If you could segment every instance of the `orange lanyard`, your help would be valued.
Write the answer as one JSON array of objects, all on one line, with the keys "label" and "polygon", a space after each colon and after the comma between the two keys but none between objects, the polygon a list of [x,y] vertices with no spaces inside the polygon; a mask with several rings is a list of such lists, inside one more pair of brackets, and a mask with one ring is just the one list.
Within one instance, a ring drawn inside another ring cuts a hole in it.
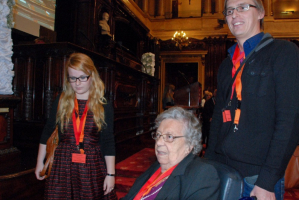
[{"label": "orange lanyard", "polygon": [[151,190],[157,183],[161,181],[165,178],[169,176],[173,171],[177,165],[174,166],[170,168],[162,174],[160,176],[161,171],[161,167],[157,170],[143,186],[133,200],[137,200],[141,199],[144,195],[148,194]]},{"label": "orange lanyard", "polygon": [[[235,49],[235,51],[232,59],[233,65],[232,72],[232,76],[233,78],[236,72],[240,66],[241,62],[242,59],[243,61],[245,57],[245,53],[243,51],[241,54],[238,46],[238,44]],[[232,99],[234,91],[235,88],[236,90],[238,100],[242,100],[241,94],[242,88],[241,77],[243,69],[241,69],[241,70],[237,75],[236,79],[233,84],[232,87],[231,99]]]},{"label": "orange lanyard", "polygon": [[[78,102],[76,98],[75,97],[74,104],[74,108],[72,116],[73,122],[73,126],[76,142],[77,147],[79,148],[79,144],[82,143],[83,143],[84,135],[84,129],[87,115],[88,107],[88,100],[86,103],[84,111],[81,117],[81,120],[79,117]],[[84,150],[82,149],[79,150],[81,151],[79,152],[84,153]]]},{"label": "orange lanyard", "polygon": [[[245,59],[245,53],[243,52],[241,53],[239,48],[237,44],[232,60],[233,64],[232,72],[232,76],[233,78],[235,74],[239,67],[240,67],[241,61]],[[242,97],[241,93],[242,91],[242,87],[241,76],[243,71],[243,67],[238,74],[232,86],[232,88],[231,99],[232,99],[234,91],[235,90],[236,90],[236,94],[238,101],[242,102]],[[241,111],[241,110],[238,106],[235,112],[234,122],[235,126],[235,130],[237,130],[237,126],[239,122]]]}]

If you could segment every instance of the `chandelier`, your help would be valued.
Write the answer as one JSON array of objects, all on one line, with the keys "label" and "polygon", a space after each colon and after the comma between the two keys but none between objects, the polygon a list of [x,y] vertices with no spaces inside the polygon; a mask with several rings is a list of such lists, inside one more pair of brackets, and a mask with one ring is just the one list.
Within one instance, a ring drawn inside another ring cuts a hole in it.
[{"label": "chandelier", "polygon": [[172,40],[174,41],[176,46],[179,47],[180,50],[182,50],[182,47],[185,47],[189,45],[188,37],[186,37],[186,33],[182,31],[176,31],[174,35],[173,36]]}]

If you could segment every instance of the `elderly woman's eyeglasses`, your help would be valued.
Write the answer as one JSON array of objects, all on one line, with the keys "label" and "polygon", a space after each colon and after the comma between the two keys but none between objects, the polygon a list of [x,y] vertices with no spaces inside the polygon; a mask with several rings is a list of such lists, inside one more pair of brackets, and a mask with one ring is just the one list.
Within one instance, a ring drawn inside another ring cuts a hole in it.
[{"label": "elderly woman's eyeglasses", "polygon": [[173,139],[184,137],[186,136],[174,136],[171,134],[163,134],[163,135],[159,133],[155,132],[152,132],[151,134],[153,139],[157,141],[162,136],[164,141],[167,142],[171,143],[175,140]]},{"label": "elderly woman's eyeglasses", "polygon": [[235,9],[239,12],[243,12],[248,11],[250,7],[258,8],[254,5],[248,4],[242,4],[234,8],[230,7],[223,11],[223,14],[226,16],[232,15],[233,14]]},{"label": "elderly woman's eyeglasses", "polygon": [[73,83],[77,81],[78,80],[81,82],[86,82],[89,78],[91,76],[81,76],[79,77],[68,77],[68,81],[71,83]]}]

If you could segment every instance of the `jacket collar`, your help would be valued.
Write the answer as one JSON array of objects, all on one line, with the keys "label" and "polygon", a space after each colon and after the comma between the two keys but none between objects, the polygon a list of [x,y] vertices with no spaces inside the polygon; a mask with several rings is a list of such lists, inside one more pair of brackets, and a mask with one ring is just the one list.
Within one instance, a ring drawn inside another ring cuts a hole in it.
[{"label": "jacket collar", "polygon": [[173,176],[184,175],[185,173],[185,171],[190,162],[194,160],[196,156],[197,155],[192,154],[192,152],[190,152],[178,165],[174,170],[171,175]]},{"label": "jacket collar", "polygon": [[191,152],[180,162],[166,181],[162,188],[158,194],[156,198],[157,199],[164,199],[172,193],[172,191],[179,190],[180,190],[180,188],[176,188],[181,186],[180,182],[180,178],[177,176],[181,176],[184,175],[187,167],[190,163],[192,161],[195,159],[196,155],[192,154],[192,152]]},{"label": "jacket collar", "polygon": [[[258,44],[262,39],[264,35],[264,34],[265,33],[261,32],[256,35],[248,39],[244,42],[243,47],[245,52],[245,56],[247,56]],[[236,42],[233,46],[228,49],[228,53],[230,54],[231,58],[233,57],[236,45],[238,44]]]}]

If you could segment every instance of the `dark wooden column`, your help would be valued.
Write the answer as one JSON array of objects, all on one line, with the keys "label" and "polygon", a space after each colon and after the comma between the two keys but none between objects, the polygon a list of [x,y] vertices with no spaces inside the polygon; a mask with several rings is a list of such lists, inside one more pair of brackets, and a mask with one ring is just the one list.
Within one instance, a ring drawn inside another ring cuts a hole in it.
[{"label": "dark wooden column", "polygon": [[33,64],[32,57],[28,57],[27,62],[27,68],[26,75],[25,75],[27,78],[25,84],[25,89],[26,87],[24,94],[25,98],[24,107],[25,111],[24,114],[25,116],[23,117],[27,120],[31,120],[32,118],[32,113],[31,111],[33,98],[32,81],[33,79],[32,74],[32,70]]},{"label": "dark wooden column", "polygon": [[15,165],[19,160],[20,151],[15,147],[13,147],[13,124],[14,108],[20,100],[20,98],[12,95],[0,95],[0,164],[1,162],[0,167],[1,174],[8,169],[8,170]]},{"label": "dark wooden column", "polygon": [[13,143],[13,110],[14,108],[20,100],[20,98],[12,95],[0,95],[0,143],[0,150],[7,149],[11,148]]}]

